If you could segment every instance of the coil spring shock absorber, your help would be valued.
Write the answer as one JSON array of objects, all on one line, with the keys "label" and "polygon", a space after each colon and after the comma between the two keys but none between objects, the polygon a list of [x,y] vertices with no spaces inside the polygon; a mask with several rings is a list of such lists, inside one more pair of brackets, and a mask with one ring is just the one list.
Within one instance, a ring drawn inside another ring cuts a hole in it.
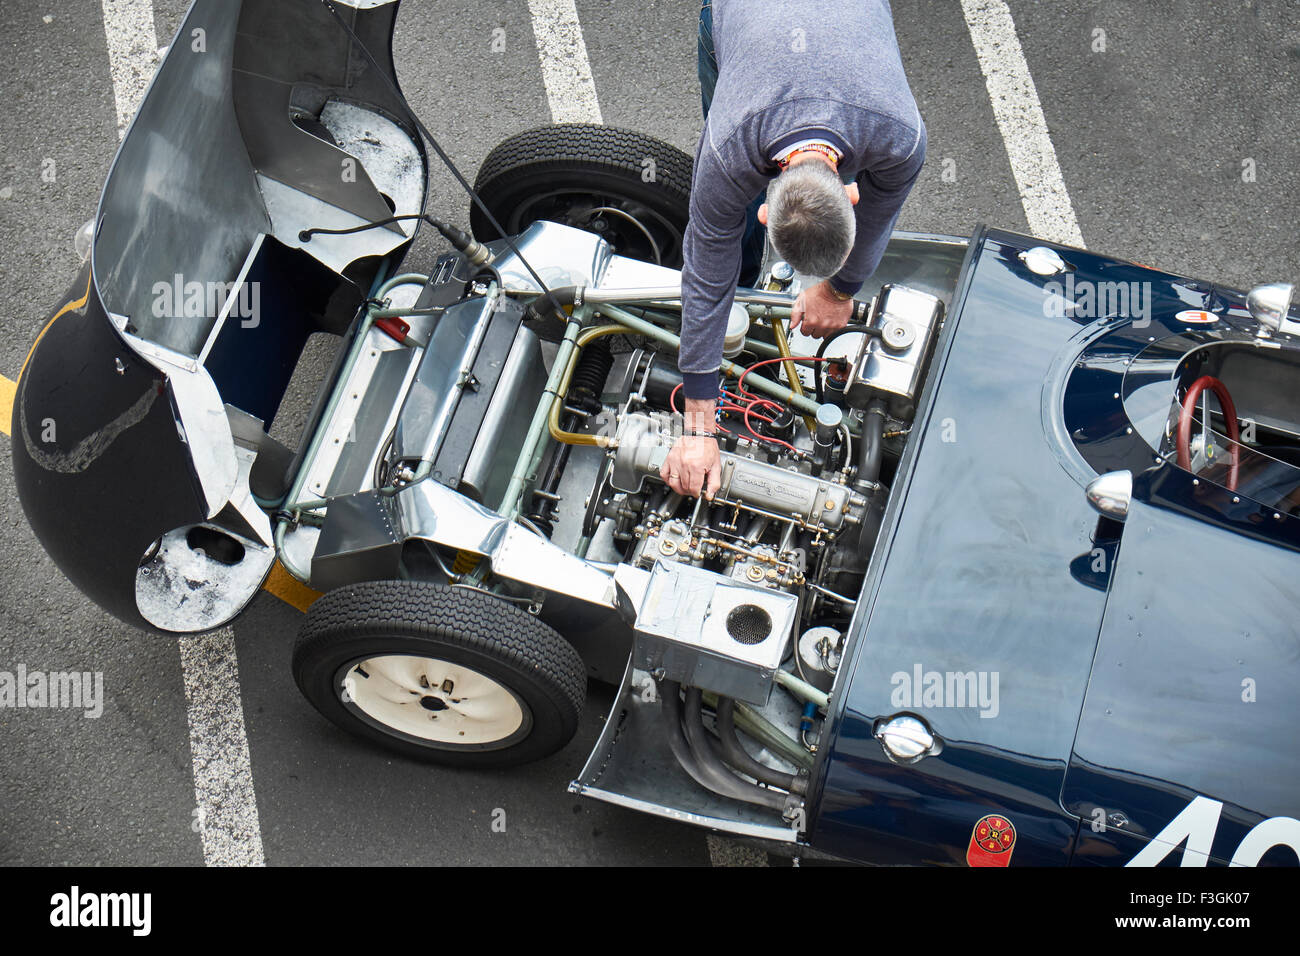
[{"label": "coil spring shock absorber", "polygon": [[600,399],[613,364],[613,359],[609,337],[602,337],[591,342],[585,347],[572,375],[566,403],[593,413],[599,411]]},{"label": "coil spring shock absorber", "polygon": [[[583,350],[571,376],[569,388],[565,398],[565,405],[589,414],[597,414],[601,408],[601,396],[613,364],[613,357],[608,336],[591,341]],[[556,493],[573,446],[566,444],[558,444],[534,493],[535,510],[526,517],[549,536],[554,527],[554,509],[558,502]],[[567,431],[575,430],[583,416],[578,412],[566,412],[563,427]]]}]

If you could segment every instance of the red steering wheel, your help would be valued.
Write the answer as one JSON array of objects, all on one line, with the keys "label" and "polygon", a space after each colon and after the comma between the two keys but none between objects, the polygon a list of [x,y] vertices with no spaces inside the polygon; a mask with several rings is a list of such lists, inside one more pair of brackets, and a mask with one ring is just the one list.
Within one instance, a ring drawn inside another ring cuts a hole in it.
[{"label": "red steering wheel", "polygon": [[[1195,380],[1188,389],[1182,404],[1176,439],[1177,465],[1186,470],[1191,471],[1190,452],[1191,429],[1196,403],[1207,387],[1216,395],[1225,418],[1230,442],[1230,465],[1227,483],[1228,491],[1237,491],[1240,459],[1240,432],[1234,404],[1224,383],[1216,378],[1207,375]],[[1205,421],[1203,427],[1208,440],[1209,422]]]}]

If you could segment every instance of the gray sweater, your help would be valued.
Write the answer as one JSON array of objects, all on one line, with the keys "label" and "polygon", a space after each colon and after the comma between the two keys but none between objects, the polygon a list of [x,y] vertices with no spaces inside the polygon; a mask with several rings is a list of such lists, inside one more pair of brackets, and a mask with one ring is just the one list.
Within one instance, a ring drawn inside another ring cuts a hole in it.
[{"label": "gray sweater", "polygon": [[924,162],[926,131],[904,74],[887,0],[716,0],[712,8],[719,80],[695,157],[689,221],[684,240],[682,345],[679,360],[687,398],[714,398],[728,313],[739,276],[746,208],[778,172],[773,157],[797,142],[811,138],[826,140],[842,152],[841,173],[854,174],[862,195],[856,207],[856,244],[832,284],[845,292],[856,292],[877,267],[897,216]]}]

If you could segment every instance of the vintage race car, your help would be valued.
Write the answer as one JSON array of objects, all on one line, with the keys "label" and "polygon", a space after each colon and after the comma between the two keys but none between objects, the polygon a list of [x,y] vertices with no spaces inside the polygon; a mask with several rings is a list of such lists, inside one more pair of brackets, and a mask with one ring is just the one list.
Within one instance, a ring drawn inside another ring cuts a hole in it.
[{"label": "vintage race car", "polygon": [[[1294,732],[1300,676],[1300,320],[1280,284],[1241,292],[991,228],[963,237],[897,234],[845,332],[818,342],[788,331],[790,307],[803,279],[774,262],[758,288],[738,290],[726,339],[721,490],[710,502],[673,495],[658,471],[679,430],[676,359],[691,157],[646,135],[598,126],[551,126],[508,138],[481,164],[467,235],[425,210],[429,138],[396,87],[390,48],[396,1],[196,0],[120,149],[95,216],[90,260],[33,344],[16,392],[12,427],[15,483],[31,527],[66,576],[108,612],[145,630],[185,635],[229,624],[254,597],[275,565],[324,594],[308,611],[293,656],[294,677],[307,699],[336,725],[410,757],[465,767],[506,767],[554,753],[574,735],[590,677],[618,685],[615,703],[573,792],[702,826],[857,862],[977,865],[1293,863],[1300,845],[1300,745]],[[300,435],[274,428],[309,336],[332,335],[338,350]],[[398,269],[422,221],[450,241],[428,276]]]}]

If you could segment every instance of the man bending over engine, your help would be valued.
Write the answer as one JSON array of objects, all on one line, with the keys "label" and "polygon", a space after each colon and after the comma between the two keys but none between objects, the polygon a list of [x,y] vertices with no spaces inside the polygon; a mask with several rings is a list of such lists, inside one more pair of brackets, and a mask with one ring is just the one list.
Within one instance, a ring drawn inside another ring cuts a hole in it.
[{"label": "man bending over engine", "polygon": [[887,0],[704,0],[699,23],[699,69],[706,122],[696,150],[688,227],[684,236],[683,319],[679,360],[685,405],[684,433],[668,454],[660,475],[677,493],[712,496],[721,478],[715,412],[726,323],[737,285],[752,285],[758,277],[768,227],[777,254],[801,273],[825,278],[798,295],[789,326],[819,338],[843,327],[851,314],[853,297],[877,267],[900,210],[923,165],[927,135],[904,74]]}]

